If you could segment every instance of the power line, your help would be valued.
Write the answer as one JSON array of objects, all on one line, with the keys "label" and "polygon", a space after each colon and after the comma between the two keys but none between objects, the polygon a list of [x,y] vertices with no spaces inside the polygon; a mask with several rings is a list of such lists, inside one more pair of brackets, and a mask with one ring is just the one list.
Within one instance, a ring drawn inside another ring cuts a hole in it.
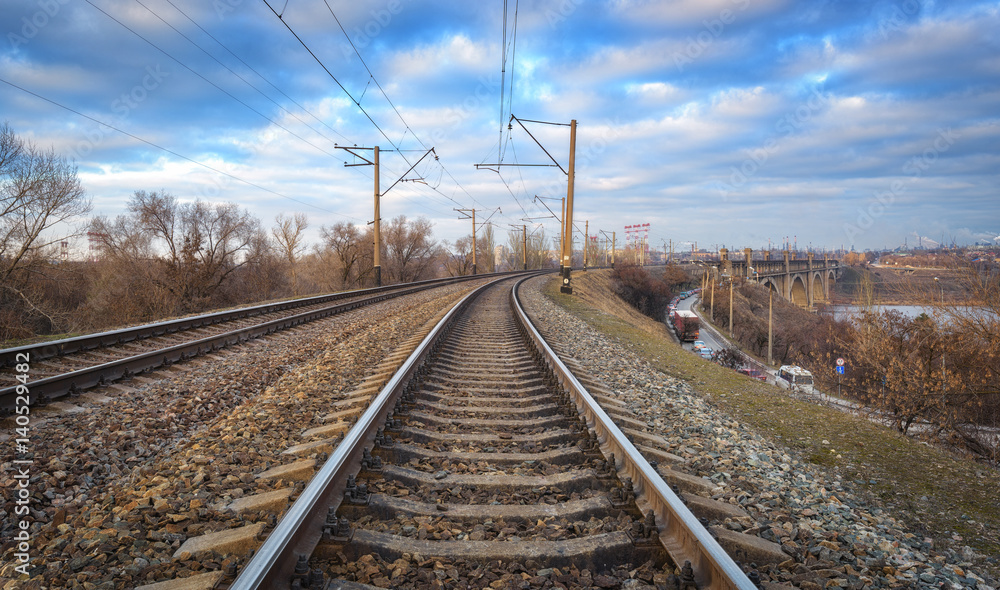
[{"label": "power line", "polygon": [[268,1],[264,0],[264,3],[310,55],[365,116],[386,140],[398,151],[399,147],[385,132],[352,94],[347,89],[305,42],[291,27],[288,23],[284,21],[282,15],[275,11]]},{"label": "power line", "polygon": [[508,95],[508,112],[512,112],[512,107],[515,66],[517,29],[517,21],[519,4],[519,0],[515,0],[515,6],[512,38],[511,59],[511,65],[510,88]]},{"label": "power line", "polygon": [[179,60],[165,50],[161,48],[101,8],[97,6],[90,0],[84,0],[90,5],[99,11],[110,19],[135,35],[155,49],[159,51],[182,67],[241,104],[249,110],[255,113],[274,125],[280,128],[301,141],[332,157],[334,155],[303,138],[293,132],[252,107]]},{"label": "power line", "polygon": [[504,98],[507,50],[506,38],[507,30],[507,0],[503,0],[501,55],[501,61],[500,108],[499,115],[500,129],[499,127],[498,157],[497,162],[503,162],[502,156],[504,109]]},{"label": "power line", "polygon": [[300,200],[283,194],[213,167],[169,149],[78,111],[0,77],[0,81],[12,87],[46,102],[125,135],[150,146],[202,167],[215,173],[220,174],[258,189],[321,211],[334,214],[356,222],[357,219]]},{"label": "power line", "polygon": [[238,73],[233,70],[219,60],[213,55],[148,7],[139,0],[134,0],[137,3],[191,44],[243,82],[277,107],[328,141],[335,144],[333,140],[327,137],[303,121],[296,115],[288,110],[256,87]]},{"label": "power line", "polygon": [[195,21],[187,14],[170,0],[165,0],[176,10],[221,47],[275,90],[322,125],[345,140],[351,143],[351,140],[335,129],[331,127],[325,122],[292,98],[231,50],[223,43]]},{"label": "power line", "polygon": [[[403,125],[405,130],[404,133],[409,132],[424,150],[428,149],[426,144],[419,138],[410,125],[406,122],[404,118],[383,88],[363,57],[330,5],[328,0],[324,0],[326,6],[361,62],[370,77],[370,80],[374,82]],[[471,195],[457,180],[454,176],[440,160],[436,160],[444,173],[475,203],[481,206],[486,207]],[[463,206],[452,198],[439,191],[434,190],[458,205]],[[394,143],[393,145],[398,151],[402,151]],[[342,85],[338,83],[345,92],[347,92]],[[355,101],[359,108],[362,108],[359,103]],[[404,159],[409,165],[409,162],[404,155]],[[348,97],[354,100],[348,92]],[[388,139],[384,132],[381,134]]]},{"label": "power line", "polygon": [[367,64],[352,40],[332,9],[328,1],[324,0],[326,6],[348,41],[372,80],[376,85],[384,97],[403,124],[405,129],[411,133],[424,150],[428,149],[426,145],[419,139],[409,126],[380,84],[375,76]]},{"label": "power line", "polygon": [[[286,109],[261,91],[244,78],[220,61],[199,45],[161,17],[139,0],[134,0],[141,6],[155,16],[162,22],[172,29],[224,68],[288,114],[311,129],[318,134],[332,143],[336,143],[329,138],[320,133],[303,121],[297,116]],[[268,84],[319,122],[341,137],[350,142],[351,140],[342,134],[338,132],[325,123],[287,95],[233,52],[221,42],[202,27],[182,10],[175,5],[169,0],[166,1],[192,23],[247,67]],[[393,107],[400,119],[414,137],[423,145],[420,141],[408,126],[398,111],[373,75],[369,69],[371,78],[382,92],[386,99]],[[441,211],[430,209],[433,211],[443,215],[447,215]],[[387,171],[393,172],[387,165],[386,167]],[[410,197],[404,197],[408,200],[413,201]],[[398,149],[395,151],[407,151]],[[333,18],[337,19],[335,13]],[[333,13],[331,8],[331,15]],[[364,62],[362,57],[362,64]],[[367,64],[365,66],[367,70]]]}]

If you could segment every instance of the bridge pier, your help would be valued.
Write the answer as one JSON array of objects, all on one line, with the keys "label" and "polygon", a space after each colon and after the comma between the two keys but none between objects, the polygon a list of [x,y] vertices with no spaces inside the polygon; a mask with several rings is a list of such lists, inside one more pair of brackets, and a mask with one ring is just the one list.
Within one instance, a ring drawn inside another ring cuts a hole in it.
[{"label": "bridge pier", "polygon": [[753,260],[753,250],[747,247],[743,251],[744,255],[741,260],[730,259],[728,249],[722,247],[719,260],[709,262],[714,268],[715,273],[752,280],[768,285],[780,296],[805,308],[810,308],[819,303],[829,301],[831,290],[840,272],[840,262],[825,255],[820,263],[812,252],[808,253],[805,259],[797,259],[790,250],[782,251],[782,260],[771,260],[766,251],[762,260]]}]

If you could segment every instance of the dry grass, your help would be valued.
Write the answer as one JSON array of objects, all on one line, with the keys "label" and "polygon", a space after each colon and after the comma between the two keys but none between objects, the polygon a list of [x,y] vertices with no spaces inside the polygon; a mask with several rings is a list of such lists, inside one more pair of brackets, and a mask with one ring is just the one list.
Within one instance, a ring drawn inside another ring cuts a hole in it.
[{"label": "dry grass", "polygon": [[557,281],[550,282],[545,293],[555,302],[606,335],[620,341],[663,372],[687,380],[697,392],[739,420],[788,449],[798,457],[841,475],[857,492],[882,506],[910,525],[915,533],[934,538],[936,547],[969,545],[990,559],[979,566],[996,578],[1000,573],[1000,472],[973,461],[958,457],[855,416],[809,402],[788,398],[784,390],[743,376],[702,359],[680,348],[669,336],[664,326],[630,309],[611,291],[608,271],[574,273],[574,296],[560,295]]},{"label": "dry grass", "polygon": [[[968,299],[971,294],[963,284],[964,272],[956,269],[904,269],[888,267],[873,267],[867,270],[854,267],[844,267],[841,278],[835,283],[833,297],[836,302],[857,302],[858,291],[862,276],[867,274],[871,281],[877,303],[885,305],[908,305],[931,304],[938,302],[943,294],[946,301],[963,301]],[[935,282],[935,277],[941,280]]]}]

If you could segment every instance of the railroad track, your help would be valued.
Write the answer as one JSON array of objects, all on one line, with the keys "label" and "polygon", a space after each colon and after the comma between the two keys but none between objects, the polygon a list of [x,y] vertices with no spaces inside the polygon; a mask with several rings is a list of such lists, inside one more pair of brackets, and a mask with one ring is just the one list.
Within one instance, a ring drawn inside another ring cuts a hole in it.
[{"label": "railroad track", "polygon": [[[74,395],[92,387],[104,385],[154,369],[291,327],[389,299],[473,278],[459,277],[326,295],[207,314],[90,335],[0,350],[0,417],[9,416],[16,405],[42,405],[66,395]],[[25,383],[21,367],[30,367],[29,381]]]},{"label": "railroad track", "polygon": [[479,288],[461,301],[438,323],[368,404],[306,486],[235,580],[225,582],[231,589],[270,588],[354,588],[539,587],[560,584],[567,587],[694,588],[751,589],[756,587],[708,533],[532,326],[516,300],[516,288],[509,279]]}]

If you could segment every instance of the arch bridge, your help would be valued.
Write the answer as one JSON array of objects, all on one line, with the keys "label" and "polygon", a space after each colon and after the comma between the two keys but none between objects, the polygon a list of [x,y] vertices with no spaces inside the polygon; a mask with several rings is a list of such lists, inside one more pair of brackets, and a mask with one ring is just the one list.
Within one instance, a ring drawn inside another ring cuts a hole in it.
[{"label": "arch bridge", "polygon": [[831,291],[841,272],[840,261],[825,256],[821,259],[816,259],[813,252],[809,252],[805,259],[793,258],[791,252],[787,250],[783,251],[783,260],[771,260],[768,252],[764,252],[764,259],[753,259],[753,250],[749,248],[744,250],[743,260],[730,259],[728,250],[724,248],[720,251],[720,259],[708,263],[723,274],[735,277],[740,277],[766,285],[776,294],[802,307],[811,308],[816,304],[829,301]]}]

